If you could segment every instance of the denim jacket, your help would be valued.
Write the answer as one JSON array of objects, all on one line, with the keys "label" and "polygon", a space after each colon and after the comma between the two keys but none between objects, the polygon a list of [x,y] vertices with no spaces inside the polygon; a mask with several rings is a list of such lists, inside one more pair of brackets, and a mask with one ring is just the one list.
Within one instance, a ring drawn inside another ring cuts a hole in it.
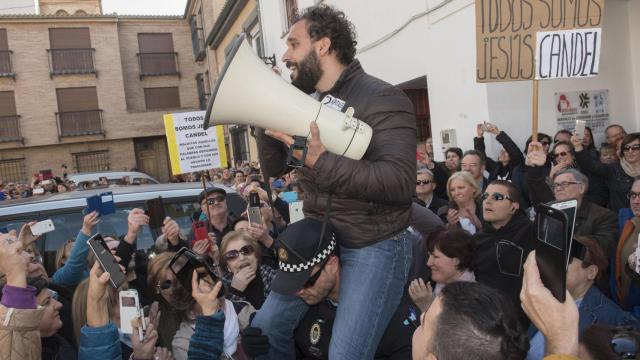
[{"label": "denim jacket", "polygon": [[96,359],[99,353],[99,358],[105,360],[121,360],[122,358],[121,346],[117,327],[113,323],[109,322],[107,325],[100,327],[93,327],[83,326],[81,329],[81,333],[79,341],[79,345],[78,360],[89,360]]},{"label": "denim jacket", "polygon": [[613,326],[630,325],[636,331],[640,331],[640,321],[630,313],[624,311],[616,304],[604,295],[596,286],[592,286],[587,292],[578,308],[579,312],[579,332],[581,333],[589,326],[596,323],[607,324]]},{"label": "denim jacket", "polygon": [[55,272],[52,278],[54,283],[63,285],[76,286],[90,275],[87,266],[87,256],[90,250],[87,241],[90,237],[79,231],[67,262],[59,269]]}]

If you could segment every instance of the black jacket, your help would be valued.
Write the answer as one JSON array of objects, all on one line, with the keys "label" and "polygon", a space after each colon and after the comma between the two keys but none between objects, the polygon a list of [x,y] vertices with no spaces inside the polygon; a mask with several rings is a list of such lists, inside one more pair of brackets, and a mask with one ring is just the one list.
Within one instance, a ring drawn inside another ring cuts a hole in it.
[{"label": "black jacket", "polygon": [[484,229],[473,236],[474,242],[474,250],[473,269],[477,281],[502,291],[520,308],[520,301],[519,296],[522,284],[523,265],[529,252],[534,250],[535,233],[533,225],[522,211],[516,210],[510,221],[503,227],[497,230],[485,222]]},{"label": "black jacket", "polygon": [[[297,359],[328,359],[329,345],[337,309],[337,305],[326,299],[318,304],[310,307],[305,316],[300,322],[294,334]],[[409,320],[409,313],[412,302],[405,296],[396,310],[387,327],[377,348],[374,358],[379,359],[399,360],[410,359],[412,349],[411,344],[413,332],[416,328],[414,324],[419,324],[419,318],[417,322]],[[414,311],[416,318],[419,314]]]},{"label": "black jacket", "polygon": [[[319,94],[321,98],[329,94],[346,102],[342,111],[352,107],[355,111],[354,116],[372,127],[373,135],[367,151],[361,160],[354,160],[333,153],[325,152],[319,157],[313,169],[305,167],[298,169],[298,180],[305,192],[304,201],[304,216],[322,220],[327,209],[327,197],[331,194],[330,222],[334,227],[340,245],[353,248],[365,247],[389,238],[406,228],[410,220],[412,197],[415,191],[416,167],[415,151],[416,145],[416,123],[412,104],[405,94],[397,88],[365,73],[357,59],[347,66],[328,94]],[[278,176],[290,170],[286,165],[287,148],[282,143],[268,136],[258,135],[258,147],[265,166],[266,176]],[[312,119],[285,119],[289,121],[299,121],[308,122]]]},{"label": "black jacket", "polygon": [[486,158],[485,168],[490,173],[489,180],[490,182],[499,178],[506,180],[511,180],[513,175],[513,171],[515,167],[523,163],[524,163],[524,156],[512,139],[504,132],[501,130],[495,139],[502,145],[509,155],[510,161],[506,166],[486,156],[486,150],[484,141],[484,137],[474,137],[474,149],[484,154]]},{"label": "black jacket", "polygon": [[426,207],[426,203],[420,199],[416,197],[414,200],[414,202],[423,207],[427,208],[435,214],[439,216],[438,211],[440,209],[449,205],[448,201],[445,200],[439,197],[435,194],[433,194],[432,200],[428,207]]},{"label": "black jacket", "polygon": [[592,174],[600,177],[606,180],[609,190],[609,200],[606,207],[617,214],[619,209],[629,207],[629,202],[627,195],[630,190],[633,183],[633,178],[626,174],[620,165],[619,161],[612,164],[605,164],[596,161],[590,156],[588,151],[584,151],[576,152],[576,161],[579,168],[587,174]]}]

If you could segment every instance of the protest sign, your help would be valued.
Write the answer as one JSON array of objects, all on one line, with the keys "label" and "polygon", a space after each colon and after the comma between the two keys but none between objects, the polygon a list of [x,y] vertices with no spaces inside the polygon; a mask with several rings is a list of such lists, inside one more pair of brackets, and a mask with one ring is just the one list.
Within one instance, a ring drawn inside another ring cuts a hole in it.
[{"label": "protest sign", "polygon": [[[588,29],[600,27],[603,19],[604,0],[476,0],[476,46],[477,50],[476,73],[476,82],[492,82],[526,80],[532,80],[536,78],[535,62],[537,45],[536,34],[542,32],[577,29]],[[592,69],[589,63],[588,71]]]},{"label": "protest sign", "polygon": [[608,108],[608,90],[596,90],[594,91],[581,91],[561,92],[555,93],[556,115],[558,129],[565,129],[571,131],[574,129],[576,120],[582,120],[586,122],[586,126],[590,127],[593,133],[604,133],[605,128],[609,125],[610,119]]},{"label": "protest sign", "polygon": [[205,131],[202,126],[204,122],[205,111],[167,114],[164,115],[164,121],[170,158],[172,173],[173,175],[206,170],[223,167],[227,167],[227,160],[224,141],[224,133],[221,125],[211,127]]},{"label": "protest sign", "polygon": [[537,35],[536,58],[536,79],[545,79],[579,77],[588,77],[598,75],[601,38],[601,28],[594,28],[592,29],[582,29],[547,32],[539,32]]}]

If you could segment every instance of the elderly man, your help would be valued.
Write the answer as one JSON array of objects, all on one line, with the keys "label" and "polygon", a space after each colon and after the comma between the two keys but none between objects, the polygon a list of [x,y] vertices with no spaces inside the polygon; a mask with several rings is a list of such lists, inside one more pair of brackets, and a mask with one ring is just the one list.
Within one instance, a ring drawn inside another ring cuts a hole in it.
[{"label": "elderly man", "polygon": [[617,219],[616,214],[607,209],[588,201],[585,197],[589,184],[587,176],[573,168],[565,169],[554,174],[552,178],[552,190],[546,183],[543,165],[546,161],[546,155],[540,150],[530,151],[528,153],[527,180],[527,184],[531,194],[533,204],[544,203],[556,200],[561,201],[576,199],[578,203],[574,231],[575,235],[585,235],[593,237],[608,255],[612,254],[616,241],[616,233]]},{"label": "elderly man", "polygon": [[484,176],[485,166],[485,162],[486,160],[484,154],[476,150],[469,150],[465,152],[461,162],[461,169],[470,173],[479,185],[483,192],[487,187],[490,181]]},{"label": "elderly man", "polygon": [[621,125],[613,124],[608,126],[605,130],[605,134],[607,142],[617,150],[621,141],[627,134],[624,128]]},{"label": "elderly man", "polygon": [[434,189],[436,188],[436,184],[433,173],[427,169],[422,169],[417,171],[416,194],[415,202],[431,210],[434,214],[438,215],[438,210],[448,205],[448,203],[434,194]]}]

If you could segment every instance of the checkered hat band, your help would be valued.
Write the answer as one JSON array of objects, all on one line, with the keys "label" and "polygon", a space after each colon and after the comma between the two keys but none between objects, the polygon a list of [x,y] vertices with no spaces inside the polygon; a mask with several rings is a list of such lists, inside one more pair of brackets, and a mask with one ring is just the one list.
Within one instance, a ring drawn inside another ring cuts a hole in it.
[{"label": "checkered hat band", "polygon": [[315,265],[319,263],[328,257],[332,252],[335,248],[336,244],[335,240],[332,239],[330,243],[323,251],[319,253],[310,260],[304,263],[298,264],[288,264],[281,261],[279,263],[279,269],[284,272],[295,273],[307,270],[311,268]]}]

